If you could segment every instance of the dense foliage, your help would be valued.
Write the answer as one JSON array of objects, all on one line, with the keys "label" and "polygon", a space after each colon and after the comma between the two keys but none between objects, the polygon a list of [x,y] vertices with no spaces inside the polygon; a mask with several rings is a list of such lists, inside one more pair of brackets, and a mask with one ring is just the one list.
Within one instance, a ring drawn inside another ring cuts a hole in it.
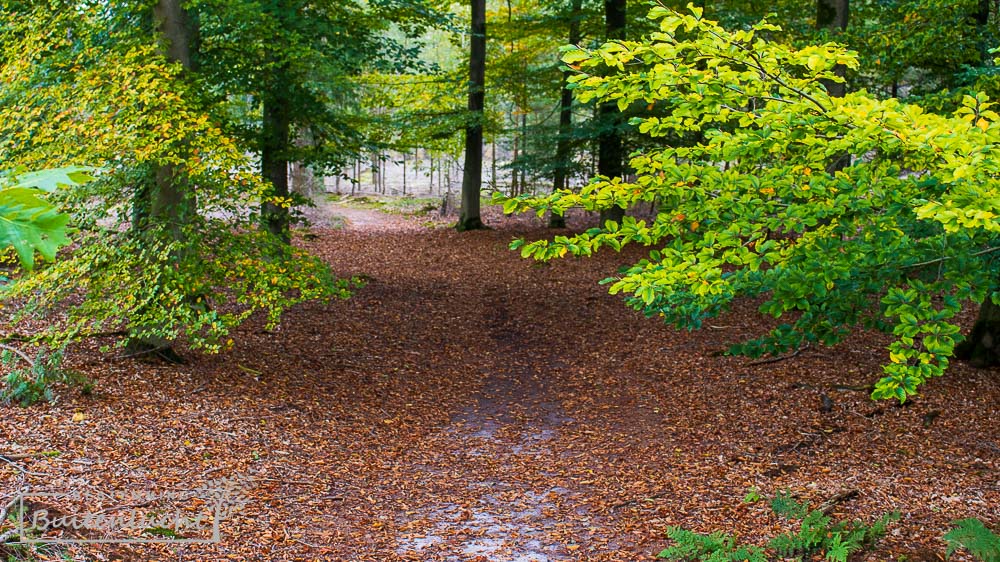
[{"label": "dense foliage", "polygon": [[[253,175],[245,151],[211,119],[200,85],[182,76],[180,66],[166,62],[155,42],[131,29],[117,29],[104,5],[78,10],[55,6],[18,7],[21,17],[5,18],[0,33],[4,56],[0,73],[0,160],[10,167],[44,168],[85,162],[104,169],[98,181],[52,194],[52,200],[73,216],[75,250],[52,265],[22,277],[5,289],[4,297],[20,303],[13,320],[22,320],[33,314],[61,311],[44,335],[53,343],[90,333],[127,329],[132,340],[151,338],[169,341],[183,335],[193,347],[214,351],[226,345],[227,331],[261,309],[273,325],[284,308],[308,299],[347,295],[346,283],[334,280],[324,264],[294,248],[283,246],[256,229],[260,205],[267,197],[266,186]],[[182,224],[150,220],[148,200],[167,169],[186,197]]]},{"label": "dense foliage", "polygon": [[633,121],[644,134],[660,139],[695,138],[689,146],[662,146],[636,155],[631,162],[638,179],[600,178],[577,193],[562,191],[545,198],[527,196],[503,200],[507,211],[563,212],[574,207],[597,210],[656,201],[661,211],[651,223],[631,218],[574,236],[522,245],[522,255],[545,260],[637,243],[659,246],[647,258],[611,280],[611,293],[625,293],[631,307],[691,330],[724,311],[737,297],[761,297],[760,313],[781,319],[780,325],[761,338],[732,347],[731,352],[757,356],[797,349],[810,343],[835,344],[860,325],[894,333],[884,377],[876,386],[874,397],[906,399],[926,380],[945,371],[960,331],[953,318],[968,301],[981,302],[996,291],[995,237],[1000,228],[995,212],[1000,170],[996,145],[1000,137],[998,117],[986,95],[966,96],[953,116],[936,115],[896,99],[879,100],[861,91],[833,99],[822,82],[839,80],[834,67],[858,68],[857,56],[834,44],[797,48],[762,38],[781,29],[766,22],[733,33],[706,19],[696,7],[684,14],[657,7],[649,14],[661,27],[645,41],[610,42],[595,50],[570,49],[562,59],[578,71],[573,80],[580,100],[614,100],[622,110],[638,105],[647,109],[647,116]]}]

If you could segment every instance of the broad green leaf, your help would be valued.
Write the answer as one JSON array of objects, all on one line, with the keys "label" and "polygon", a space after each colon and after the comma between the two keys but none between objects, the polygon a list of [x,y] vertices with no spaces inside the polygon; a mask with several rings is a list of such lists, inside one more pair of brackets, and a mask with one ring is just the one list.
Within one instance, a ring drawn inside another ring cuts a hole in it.
[{"label": "broad green leaf", "polygon": [[36,251],[48,260],[53,260],[59,248],[69,243],[64,231],[70,216],[58,212],[52,205],[37,195],[38,190],[21,186],[0,190],[0,247],[13,247],[17,253],[22,264],[27,269],[32,269],[34,265],[34,255]]}]

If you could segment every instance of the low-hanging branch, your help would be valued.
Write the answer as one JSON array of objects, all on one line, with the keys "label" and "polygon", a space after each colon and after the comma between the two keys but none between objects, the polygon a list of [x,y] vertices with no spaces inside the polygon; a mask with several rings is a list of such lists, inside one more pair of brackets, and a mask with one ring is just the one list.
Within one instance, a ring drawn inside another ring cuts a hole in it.
[{"label": "low-hanging branch", "polygon": [[[942,263],[949,260],[954,259],[954,256],[945,256],[943,257],[907,265],[901,267],[904,269],[914,269]],[[1000,250],[1000,246],[996,247],[992,247],[976,252],[969,254],[968,257],[977,257],[989,254],[996,251]]]}]

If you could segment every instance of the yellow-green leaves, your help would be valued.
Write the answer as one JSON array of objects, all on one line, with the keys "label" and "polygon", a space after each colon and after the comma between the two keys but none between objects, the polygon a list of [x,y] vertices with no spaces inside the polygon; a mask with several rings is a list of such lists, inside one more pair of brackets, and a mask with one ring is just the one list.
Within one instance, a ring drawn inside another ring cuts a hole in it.
[{"label": "yellow-green leaves", "polygon": [[646,40],[572,51],[577,96],[582,100],[613,101],[637,114],[631,122],[656,143],[631,159],[635,181],[599,177],[577,192],[503,200],[506,211],[627,208],[655,200],[660,212],[650,224],[628,218],[579,235],[521,245],[522,256],[549,260],[637,242],[660,249],[609,281],[611,293],[622,293],[630,306],[681,327],[696,328],[740,296],[759,298],[761,313],[781,319],[782,324],[761,337],[733,347],[732,352],[755,356],[783,353],[811,343],[834,345],[860,326],[892,332],[896,340],[887,351],[884,378],[876,384],[875,398],[907,399],[929,378],[943,373],[959,335],[953,318],[964,302],[983,300],[988,288],[1000,287],[1000,261],[991,259],[1000,225],[1000,136],[999,116],[986,95],[967,96],[956,115],[936,115],[895,99],[881,100],[861,91],[831,99],[824,86],[838,65],[857,67],[857,55],[834,44],[796,47],[763,39],[767,23],[733,33],[697,15],[656,8],[651,15],[661,19],[659,31]]}]

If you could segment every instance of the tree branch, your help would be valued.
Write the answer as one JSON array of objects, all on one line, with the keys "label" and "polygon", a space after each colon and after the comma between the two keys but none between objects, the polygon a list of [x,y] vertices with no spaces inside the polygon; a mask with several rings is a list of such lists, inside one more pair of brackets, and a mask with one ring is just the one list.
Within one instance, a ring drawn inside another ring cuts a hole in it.
[{"label": "tree branch", "polygon": [[34,367],[35,363],[29,356],[20,350],[11,346],[5,345],[7,344],[0,343],[0,349],[4,350],[9,351],[15,354],[30,365],[30,366]]},{"label": "tree branch", "polygon": [[[902,266],[901,269],[912,269],[934,265],[953,259],[953,256],[947,256],[922,262]],[[969,257],[977,257],[991,253],[996,251],[1000,251],[1000,247],[992,247],[970,254]]]}]

